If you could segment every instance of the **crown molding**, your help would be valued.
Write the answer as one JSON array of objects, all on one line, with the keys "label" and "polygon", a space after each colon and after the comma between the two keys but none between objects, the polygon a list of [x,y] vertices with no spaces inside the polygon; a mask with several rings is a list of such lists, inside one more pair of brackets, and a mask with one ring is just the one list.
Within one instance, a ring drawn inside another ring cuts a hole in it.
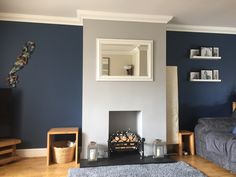
[{"label": "crown molding", "polygon": [[167,24],[173,17],[174,16],[156,15],[139,14],[125,13],[117,13],[113,12],[97,11],[81,10],[77,10],[77,16],[82,24],[83,22],[83,20],[86,19],[106,20],[119,21],[124,21],[139,22],[158,23],[163,23]]},{"label": "crown molding", "polygon": [[236,28],[232,27],[224,27],[208,26],[202,26],[186,25],[169,24],[167,24],[167,31],[172,31],[189,32],[194,32],[205,33],[209,33],[226,34],[236,34]]},{"label": "crown molding", "polygon": [[0,21],[12,21],[21,22],[38,23],[51,24],[68,25],[80,26],[82,25],[77,17],[64,17],[52,16],[34,15],[23,14],[9,13],[0,13]]},{"label": "crown molding", "polygon": [[8,21],[25,22],[34,23],[53,24],[64,25],[83,26],[83,19],[109,20],[116,21],[127,21],[138,22],[159,23],[165,23],[167,26],[167,31],[193,32],[204,33],[230,34],[236,34],[236,27],[227,27],[207,26],[187,25],[171,24],[167,24],[171,20],[174,16],[153,15],[141,14],[118,13],[99,11],[77,10],[77,17],[63,17],[55,16],[33,15],[26,14],[6,13],[0,13],[0,21]]}]

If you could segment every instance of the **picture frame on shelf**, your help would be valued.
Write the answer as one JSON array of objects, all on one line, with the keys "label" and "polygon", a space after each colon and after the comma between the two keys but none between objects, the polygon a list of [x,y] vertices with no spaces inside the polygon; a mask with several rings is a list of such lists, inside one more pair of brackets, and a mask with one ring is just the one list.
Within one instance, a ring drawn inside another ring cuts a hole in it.
[{"label": "picture frame on shelf", "polygon": [[190,58],[193,58],[195,56],[200,56],[200,50],[198,49],[190,49]]},{"label": "picture frame on shelf", "polygon": [[212,55],[213,51],[212,53],[213,48],[211,47],[201,47],[201,56],[210,57],[212,57],[213,53]]},{"label": "picture frame on shelf", "polygon": [[206,80],[212,80],[213,78],[213,71],[211,70],[201,70],[201,79]]},{"label": "picture frame on shelf", "polygon": [[213,73],[213,80],[219,80],[219,70],[214,70],[212,71]]},{"label": "picture frame on shelf", "polygon": [[219,57],[220,56],[219,53],[219,47],[213,47],[213,52],[212,53],[213,57]]},{"label": "picture frame on shelf", "polygon": [[191,81],[195,79],[200,79],[200,72],[190,72],[190,81]]}]

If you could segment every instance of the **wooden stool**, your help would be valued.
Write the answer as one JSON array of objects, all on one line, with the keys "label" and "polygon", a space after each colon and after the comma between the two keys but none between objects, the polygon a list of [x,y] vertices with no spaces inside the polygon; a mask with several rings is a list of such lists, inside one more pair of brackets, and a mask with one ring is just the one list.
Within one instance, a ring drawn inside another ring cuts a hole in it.
[{"label": "wooden stool", "polygon": [[19,139],[0,139],[0,165],[6,164],[20,159],[20,157],[16,155],[16,144],[20,144],[21,142],[21,140]]},{"label": "wooden stool", "polygon": [[47,136],[47,165],[50,165],[52,162],[52,157],[51,148],[53,141],[53,136],[55,135],[59,135],[74,134],[75,136],[75,145],[76,143],[75,152],[75,162],[77,165],[78,161],[78,134],[79,132],[78,128],[74,127],[67,127],[65,128],[53,128],[48,131]]},{"label": "wooden stool", "polygon": [[187,137],[189,142],[188,147],[189,151],[191,155],[195,155],[195,151],[194,140],[194,133],[190,131],[182,130],[178,133],[179,143],[179,155],[182,156],[183,154],[183,146],[184,148],[183,136],[186,136]]}]

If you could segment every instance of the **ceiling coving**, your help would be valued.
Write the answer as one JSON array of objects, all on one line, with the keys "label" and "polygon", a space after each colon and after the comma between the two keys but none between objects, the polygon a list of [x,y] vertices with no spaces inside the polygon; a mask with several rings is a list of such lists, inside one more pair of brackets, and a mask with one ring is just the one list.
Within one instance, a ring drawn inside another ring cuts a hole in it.
[{"label": "ceiling coving", "polygon": [[167,23],[172,24],[183,25],[206,26],[223,27],[227,27],[236,28],[236,20],[235,22],[236,13],[235,9],[236,4],[236,0],[217,0],[219,1],[211,0],[151,0],[147,1],[139,0],[129,0],[131,1],[123,0],[101,0],[97,1],[91,0],[72,0],[68,1],[64,0],[41,0],[37,1],[27,0],[10,0],[0,0],[0,16],[6,14],[34,15],[34,17],[46,16],[65,19],[65,18],[69,19],[74,22],[78,21],[77,10],[100,11],[108,13],[123,14],[131,14],[137,16],[142,16],[144,19],[146,15],[148,18],[157,16],[166,17],[174,17]]}]

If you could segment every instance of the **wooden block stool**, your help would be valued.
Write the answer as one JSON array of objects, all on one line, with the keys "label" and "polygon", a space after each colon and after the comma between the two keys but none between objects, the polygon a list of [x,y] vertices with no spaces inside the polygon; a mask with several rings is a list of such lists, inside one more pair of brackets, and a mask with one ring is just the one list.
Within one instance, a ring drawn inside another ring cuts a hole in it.
[{"label": "wooden block stool", "polygon": [[63,135],[74,134],[75,136],[75,145],[76,143],[75,152],[75,162],[77,165],[78,161],[78,136],[79,132],[78,128],[74,127],[66,127],[64,128],[53,128],[48,131],[47,136],[47,165],[50,165],[52,162],[52,157],[51,148],[53,141],[53,136],[56,135]]},{"label": "wooden block stool", "polygon": [[190,131],[182,130],[181,130],[178,135],[179,141],[179,155],[182,156],[183,154],[184,143],[183,140],[183,136],[187,137],[188,139],[189,145],[188,143],[188,148],[191,155],[195,155],[195,151],[194,140],[194,133]]}]

